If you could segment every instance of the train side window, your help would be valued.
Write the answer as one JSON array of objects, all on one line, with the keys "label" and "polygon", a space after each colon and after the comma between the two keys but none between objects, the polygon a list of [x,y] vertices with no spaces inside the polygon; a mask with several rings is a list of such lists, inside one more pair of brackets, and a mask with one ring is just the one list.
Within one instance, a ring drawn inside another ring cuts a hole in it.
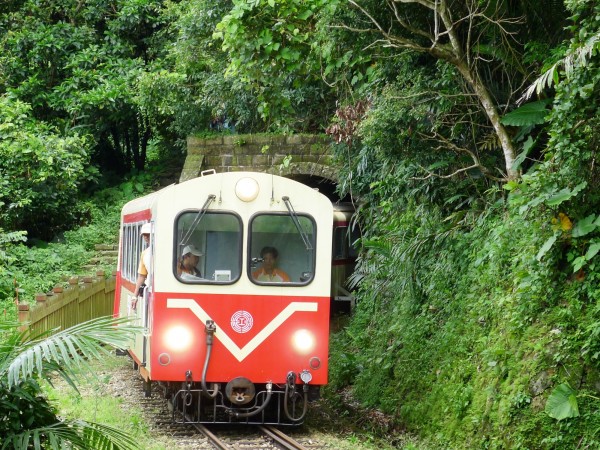
[{"label": "train side window", "polygon": [[338,226],[334,228],[333,239],[333,260],[356,259],[358,251],[354,243],[359,239],[360,235],[358,227],[351,228],[347,226]]},{"label": "train side window", "polygon": [[223,212],[206,212],[198,221],[198,210],[184,212],[177,217],[175,225],[176,229],[173,256],[174,275],[183,283],[200,284],[212,283],[221,284],[229,284],[238,280],[241,274],[242,226],[241,219],[236,214]]},{"label": "train side window", "polygon": [[357,241],[361,238],[360,230],[357,224],[354,224],[350,229],[348,234],[349,242],[348,254],[351,259],[356,259],[358,255],[358,246]]},{"label": "train side window", "polygon": [[348,249],[347,240],[348,226],[339,226],[335,227],[333,235],[333,256],[334,260],[346,259],[348,255]]},{"label": "train side window", "polygon": [[121,272],[121,276],[125,279],[133,283],[135,283],[137,279],[137,271],[139,264],[140,253],[144,250],[145,245],[140,235],[141,227],[145,222],[137,222],[135,223],[128,223],[123,225],[122,234],[122,249]]},{"label": "train side window", "polygon": [[291,216],[286,214],[258,214],[251,219],[249,233],[250,237],[248,255],[249,259],[247,267],[248,277],[256,284],[276,285],[289,284],[304,285],[310,283],[314,277],[315,269],[316,225],[311,217],[304,215]]}]

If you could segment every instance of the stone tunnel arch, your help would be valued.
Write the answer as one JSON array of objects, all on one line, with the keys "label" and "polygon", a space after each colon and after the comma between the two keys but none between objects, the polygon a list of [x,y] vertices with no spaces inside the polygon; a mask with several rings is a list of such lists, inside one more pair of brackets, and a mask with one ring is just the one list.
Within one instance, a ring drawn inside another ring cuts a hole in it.
[{"label": "stone tunnel arch", "polygon": [[[334,201],[340,200],[335,191],[338,181],[338,171],[334,165],[330,151],[331,139],[324,135],[226,135],[212,138],[188,137],[187,142],[187,155],[180,178],[180,182],[199,176],[202,171],[213,169],[217,172],[244,171],[268,172],[291,178],[318,189]],[[283,165],[285,158],[289,158],[289,164]]]}]

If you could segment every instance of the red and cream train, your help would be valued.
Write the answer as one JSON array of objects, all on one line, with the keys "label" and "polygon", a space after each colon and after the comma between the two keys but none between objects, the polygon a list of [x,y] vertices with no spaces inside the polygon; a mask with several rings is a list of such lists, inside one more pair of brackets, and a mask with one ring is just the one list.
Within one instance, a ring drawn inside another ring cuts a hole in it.
[{"label": "red and cream train", "polygon": [[[353,262],[348,228],[351,209],[336,206],[322,193],[297,181],[264,173],[233,172],[208,174],[158,191],[127,203],[122,210],[119,258],[114,312],[116,316],[131,316],[144,328],[127,349],[145,381],[145,393],[150,396],[151,383],[158,382],[175,408],[184,412],[184,421],[203,423],[231,423],[292,425],[302,423],[310,401],[318,397],[320,387],[327,383],[330,301],[350,299],[342,285]],[[261,249],[268,246],[278,249],[278,267],[289,275],[290,282],[257,281],[252,275],[262,264]],[[149,272],[143,294],[137,301],[134,292],[140,255],[144,245],[139,233],[143,224],[150,224]],[[183,248],[190,245],[199,250],[196,277],[178,275],[178,266]]]}]

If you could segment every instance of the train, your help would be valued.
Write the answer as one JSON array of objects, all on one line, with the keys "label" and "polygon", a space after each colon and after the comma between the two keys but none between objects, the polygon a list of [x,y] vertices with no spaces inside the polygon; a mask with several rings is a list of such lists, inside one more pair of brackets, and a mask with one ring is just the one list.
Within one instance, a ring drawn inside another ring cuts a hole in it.
[{"label": "train", "polygon": [[129,202],[122,208],[114,312],[115,317],[130,317],[140,330],[125,349],[142,377],[145,395],[149,397],[156,382],[173,410],[173,422],[294,425],[303,423],[311,402],[319,398],[320,390],[328,381],[329,320],[332,306],[352,303],[352,295],[343,285],[355,261],[352,241],[356,238],[351,229],[352,207],[332,200],[317,189],[289,178],[267,173],[209,171],[196,178],[169,186]]}]

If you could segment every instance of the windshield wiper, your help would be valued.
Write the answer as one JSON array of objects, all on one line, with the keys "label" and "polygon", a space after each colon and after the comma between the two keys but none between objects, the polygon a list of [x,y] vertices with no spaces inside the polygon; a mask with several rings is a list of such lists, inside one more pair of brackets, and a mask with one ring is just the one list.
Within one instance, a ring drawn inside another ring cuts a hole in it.
[{"label": "windshield wiper", "polygon": [[215,200],[216,196],[215,194],[209,194],[203,206],[198,212],[191,224],[189,229],[182,239],[179,245],[182,247],[185,246],[206,212],[211,203]]},{"label": "windshield wiper", "polygon": [[308,237],[308,235],[302,227],[298,219],[298,217],[294,209],[288,196],[283,196],[282,198],[298,231],[304,243],[307,250],[312,250],[313,248],[311,243]]}]

